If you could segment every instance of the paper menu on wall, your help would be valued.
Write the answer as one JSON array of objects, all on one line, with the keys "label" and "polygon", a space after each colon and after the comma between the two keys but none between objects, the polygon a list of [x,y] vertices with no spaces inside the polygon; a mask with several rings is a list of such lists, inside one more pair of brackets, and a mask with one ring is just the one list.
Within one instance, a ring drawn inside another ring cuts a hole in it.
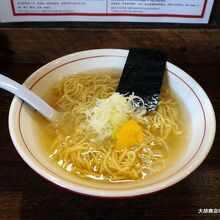
[{"label": "paper menu on wall", "polygon": [[214,0],[0,0],[0,22],[14,22],[37,21],[82,21],[117,22],[160,22],[183,23],[208,23]]}]

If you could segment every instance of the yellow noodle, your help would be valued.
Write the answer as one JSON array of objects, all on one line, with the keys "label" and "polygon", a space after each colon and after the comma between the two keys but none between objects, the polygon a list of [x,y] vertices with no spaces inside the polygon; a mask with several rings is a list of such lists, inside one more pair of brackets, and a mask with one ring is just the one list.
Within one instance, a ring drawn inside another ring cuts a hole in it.
[{"label": "yellow noodle", "polygon": [[[48,130],[58,129],[58,134],[51,145],[51,158],[57,162],[63,161],[62,166],[65,170],[71,164],[71,172],[75,175],[85,178],[103,179],[106,181],[141,180],[144,176],[159,172],[165,168],[169,159],[169,148],[166,140],[172,132],[176,135],[181,134],[181,127],[178,121],[180,111],[180,107],[171,91],[166,88],[162,88],[161,97],[157,111],[148,113],[146,117],[143,118],[141,126],[143,128],[144,140],[140,146],[135,146],[130,149],[125,149],[121,151],[114,150],[115,140],[113,137],[108,138],[102,142],[94,142],[95,134],[86,127],[86,119],[84,111],[94,106],[97,98],[106,98],[113,94],[117,86],[119,79],[119,75],[99,74],[77,74],[61,79],[53,89],[54,107],[58,110],[63,112],[63,130],[59,131],[59,125],[55,125],[51,123],[48,124]],[[68,128],[68,132],[65,131],[66,126]]]}]

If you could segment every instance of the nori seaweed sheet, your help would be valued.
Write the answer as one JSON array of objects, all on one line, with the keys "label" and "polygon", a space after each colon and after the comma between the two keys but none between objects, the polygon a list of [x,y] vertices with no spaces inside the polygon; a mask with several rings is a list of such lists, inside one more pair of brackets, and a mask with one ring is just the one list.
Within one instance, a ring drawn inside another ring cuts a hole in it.
[{"label": "nori seaweed sheet", "polygon": [[157,107],[158,102],[159,100],[159,96],[164,74],[167,56],[165,52],[155,50],[132,48],[129,52],[119,83],[118,87],[116,91],[122,94],[130,95],[133,91],[137,95],[144,99],[145,105],[150,111],[154,111]]}]

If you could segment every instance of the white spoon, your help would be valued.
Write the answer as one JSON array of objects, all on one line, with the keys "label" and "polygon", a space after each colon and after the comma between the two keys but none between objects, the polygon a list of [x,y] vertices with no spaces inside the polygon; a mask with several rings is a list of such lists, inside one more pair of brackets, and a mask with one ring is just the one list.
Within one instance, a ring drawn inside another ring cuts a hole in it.
[{"label": "white spoon", "polygon": [[59,114],[57,111],[50,106],[44,101],[30,90],[25,87],[24,86],[5,76],[1,74],[0,75],[0,88],[1,88],[10,92],[17,96],[26,102],[30,105],[40,113],[48,119],[52,121],[53,120],[57,119],[57,118]]}]

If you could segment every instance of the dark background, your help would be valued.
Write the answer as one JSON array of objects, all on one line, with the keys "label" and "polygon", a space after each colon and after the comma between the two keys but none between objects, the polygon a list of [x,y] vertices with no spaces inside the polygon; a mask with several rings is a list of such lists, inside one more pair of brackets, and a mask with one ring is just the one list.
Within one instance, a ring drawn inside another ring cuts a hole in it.
[{"label": "dark background", "polygon": [[[199,168],[184,180],[170,188],[157,193],[137,198],[121,200],[89,198],[65,191],[49,183],[32,171],[23,161],[15,150],[8,131],[8,112],[13,95],[1,90],[0,95],[0,220],[24,219],[147,219],[220,219],[220,149],[219,129],[220,93],[220,0],[216,0],[209,24],[191,24],[107,23],[65,22],[55,23],[10,23],[0,24],[0,73],[4,74],[21,83],[34,71],[46,63],[61,56],[78,51],[99,48],[116,48],[127,49],[131,47],[140,47],[165,50],[168,52],[168,60],[188,72],[204,88],[211,100],[216,114],[217,126],[216,137],[212,148],[208,156]],[[219,209],[219,214],[199,214],[197,210],[206,208]]]}]

